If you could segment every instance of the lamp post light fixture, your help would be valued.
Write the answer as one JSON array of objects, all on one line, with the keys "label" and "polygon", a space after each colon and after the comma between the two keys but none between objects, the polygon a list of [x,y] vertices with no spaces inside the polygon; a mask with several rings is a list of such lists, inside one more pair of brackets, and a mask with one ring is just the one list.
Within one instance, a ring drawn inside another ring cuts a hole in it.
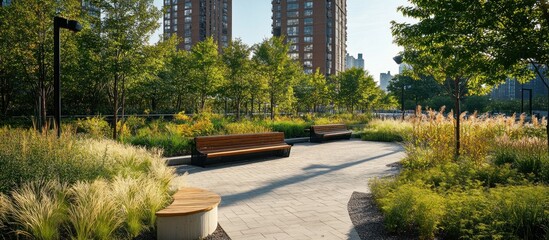
[{"label": "lamp post light fixture", "polygon": [[74,32],[78,32],[81,31],[82,27],[79,22],[74,20],[69,20],[55,15],[54,20],[54,96],[55,118],[55,122],[57,129],[57,136],[60,137],[61,133],[61,124],[60,120],[61,116],[61,106],[60,83],[60,50],[59,29],[62,28],[68,29]]}]

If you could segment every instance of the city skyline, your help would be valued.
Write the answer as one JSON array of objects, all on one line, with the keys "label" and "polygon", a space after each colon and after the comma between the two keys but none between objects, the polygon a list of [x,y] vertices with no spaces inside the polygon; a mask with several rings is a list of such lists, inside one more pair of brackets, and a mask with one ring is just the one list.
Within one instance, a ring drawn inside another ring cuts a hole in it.
[{"label": "city skyline", "polygon": [[[398,22],[410,22],[410,20],[404,17],[395,9],[399,6],[408,4],[407,0],[347,0],[347,53],[355,56],[359,53],[363,54],[365,62],[365,68],[374,78],[379,84],[379,79],[380,73],[389,71],[394,72],[398,72],[398,65],[391,59],[403,49],[392,43],[393,40],[390,29],[390,21],[394,20]],[[272,36],[271,30],[272,18],[272,6],[271,1],[267,0],[263,1],[253,0],[235,0],[233,3],[233,16],[232,33],[233,39],[240,38],[245,43],[249,45],[257,44],[263,40]],[[151,39],[151,42],[157,42],[162,31],[162,25]],[[154,0],[155,5],[160,8],[164,5],[162,0]],[[159,19],[159,24],[163,20]]]}]

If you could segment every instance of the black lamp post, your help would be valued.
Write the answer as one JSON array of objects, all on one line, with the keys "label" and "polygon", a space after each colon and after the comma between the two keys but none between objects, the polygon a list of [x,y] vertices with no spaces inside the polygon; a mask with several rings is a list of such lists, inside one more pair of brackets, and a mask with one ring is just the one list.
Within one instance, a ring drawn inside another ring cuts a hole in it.
[{"label": "black lamp post", "polygon": [[[401,93],[401,106],[402,116],[402,120],[404,120],[405,116],[404,98],[404,95],[405,87],[408,87],[403,84],[402,86]],[[400,65],[403,61],[403,57],[402,55],[398,55],[394,57],[393,58],[394,62]]]},{"label": "black lamp post", "polygon": [[60,83],[60,50],[59,29],[62,28],[68,29],[75,32],[79,32],[82,28],[79,22],[72,20],[68,20],[64,18],[56,16],[54,19],[54,91],[55,121],[57,128],[57,134],[59,138],[61,134],[61,125],[60,121],[61,113],[61,106]]},{"label": "black lamp post", "polygon": [[526,91],[528,92],[529,100],[529,113],[531,117],[532,115],[532,89],[522,88],[521,91],[521,113],[525,112],[524,111],[524,92]]}]

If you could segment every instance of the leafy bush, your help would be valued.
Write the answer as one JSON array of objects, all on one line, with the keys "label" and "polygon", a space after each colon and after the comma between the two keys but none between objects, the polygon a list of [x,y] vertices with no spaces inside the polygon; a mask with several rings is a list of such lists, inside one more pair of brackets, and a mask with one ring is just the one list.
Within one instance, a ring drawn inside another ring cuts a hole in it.
[{"label": "leafy bush", "polygon": [[236,134],[255,133],[270,132],[271,130],[263,125],[259,124],[255,122],[247,121],[241,121],[243,122],[227,123],[224,127],[224,133],[227,134]]},{"label": "leafy bush", "polygon": [[297,120],[285,119],[281,118],[283,119],[276,119],[276,120],[272,122],[268,122],[266,125],[275,132],[284,132],[285,138],[291,138],[306,137],[310,135],[304,131],[308,128],[313,124],[301,120]]},{"label": "leafy bush", "polygon": [[104,117],[97,116],[95,117],[88,117],[85,119],[78,119],[75,124],[77,133],[83,133],[95,138],[104,138],[110,136],[112,133],[111,127]]},{"label": "leafy bush", "polygon": [[165,157],[186,155],[191,153],[192,139],[189,138],[171,134],[167,134],[163,135],[142,135],[129,137],[123,140],[135,146],[140,146],[145,147],[150,150],[157,149],[162,149],[163,155]]},{"label": "leafy bush", "polygon": [[440,222],[444,213],[444,204],[443,197],[423,186],[420,184],[405,184],[398,186],[395,190],[390,192],[383,197],[377,200],[385,214],[385,224],[389,231],[398,233],[413,232],[417,232],[422,239],[433,239],[437,230]]},{"label": "leafy bush", "polygon": [[446,115],[430,111],[425,115],[409,119],[412,129],[409,138],[405,138],[405,148],[408,155],[402,162],[403,169],[399,175],[394,178],[373,180],[370,185],[374,197],[384,211],[387,228],[397,233],[415,233],[421,237],[431,239],[437,236],[446,239],[547,239],[549,235],[549,188],[548,184],[549,155],[545,140],[541,138],[545,121],[539,122],[525,123],[522,115],[517,122],[514,116],[508,118],[500,116],[493,117],[472,115],[468,116],[462,115],[461,142],[462,149],[458,158],[454,157],[453,122],[452,114]]}]

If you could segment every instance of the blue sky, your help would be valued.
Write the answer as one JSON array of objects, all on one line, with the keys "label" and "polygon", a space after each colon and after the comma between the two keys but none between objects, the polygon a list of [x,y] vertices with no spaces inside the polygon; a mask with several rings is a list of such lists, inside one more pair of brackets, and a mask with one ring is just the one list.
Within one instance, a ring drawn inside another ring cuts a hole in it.
[{"label": "blue sky", "polygon": [[[398,67],[392,59],[402,49],[392,43],[392,37],[390,29],[390,23],[393,19],[399,22],[411,21],[405,19],[401,14],[396,11],[397,6],[407,5],[407,0],[347,0],[348,10],[347,20],[348,28],[347,52],[356,57],[358,53],[363,53],[365,61],[365,67],[374,78],[378,82],[380,73],[389,71],[393,74],[398,73]],[[240,38],[247,44],[251,45],[261,42],[262,40],[271,36],[271,0],[233,0],[233,38]],[[155,5],[159,7],[163,6],[163,0],[154,0]],[[156,41],[161,31],[159,28],[152,40]]]}]

